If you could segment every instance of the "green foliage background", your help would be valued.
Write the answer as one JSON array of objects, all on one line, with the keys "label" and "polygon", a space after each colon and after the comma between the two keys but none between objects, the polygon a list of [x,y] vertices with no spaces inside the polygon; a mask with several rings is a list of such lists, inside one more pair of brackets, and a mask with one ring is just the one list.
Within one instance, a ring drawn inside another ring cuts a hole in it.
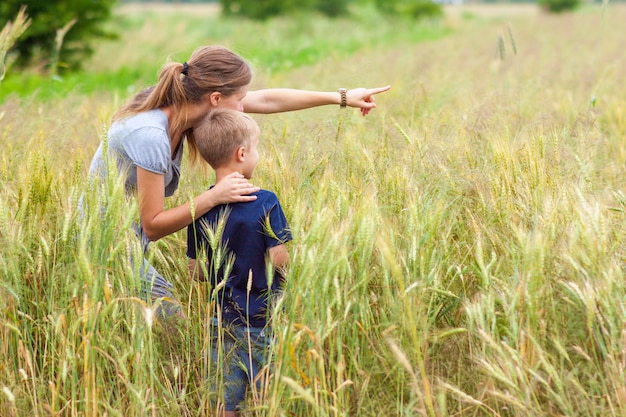
[{"label": "green foliage background", "polygon": [[[279,73],[314,64],[323,58],[348,56],[359,50],[441,37],[450,31],[450,26],[436,20],[424,20],[417,26],[410,18],[381,16],[374,7],[364,7],[354,10],[352,16],[335,19],[313,18],[306,14],[274,17],[265,21],[248,21],[244,24],[235,17],[216,19],[215,7],[207,6],[209,11],[190,16],[183,5],[174,5],[167,9],[170,18],[166,22],[158,11],[146,12],[145,16],[115,12],[105,29],[108,32],[121,34],[118,41],[101,40],[94,43],[97,48],[95,55],[83,63],[83,71],[76,73],[65,73],[53,79],[34,70],[9,70],[0,90],[0,102],[11,96],[47,98],[64,96],[71,92],[93,93],[114,91],[122,95],[153,83],[164,58],[169,56],[182,62],[188,58],[195,46],[207,43],[223,43],[249,58],[253,65],[269,73]],[[171,25],[171,22],[187,22],[176,24],[168,31],[152,34],[149,39],[141,39],[142,47],[138,48],[138,41],[132,34],[154,31],[154,25]],[[404,30],[392,32],[386,29],[388,24],[396,25]],[[155,23],[149,19],[157,19]]]},{"label": "green foliage background", "polygon": [[345,16],[351,13],[350,6],[356,4],[360,6],[372,3],[383,13],[410,16],[415,18],[432,16],[441,14],[441,5],[428,0],[389,0],[385,1],[373,0],[305,0],[298,1],[290,0],[270,0],[261,2],[252,0],[220,0],[225,15],[236,15],[254,19],[263,20],[274,16],[297,13],[317,12],[329,17]]},{"label": "green foliage background", "polygon": [[560,13],[569,11],[574,10],[581,6],[581,0],[539,0],[538,4],[550,12],[556,13]]},{"label": "green foliage background", "polygon": [[[104,29],[103,25],[109,20],[113,6],[119,2],[115,0],[61,0],[57,1],[37,0],[3,0],[0,4],[0,22],[7,22],[13,20],[22,6],[26,6],[26,13],[31,20],[31,24],[15,45],[18,66],[34,65],[42,70],[49,70],[51,60],[55,66],[51,71],[56,72],[56,66],[62,69],[74,69],[79,68],[83,61],[88,58],[93,51],[93,40],[100,38],[113,38],[115,34]],[[57,32],[74,19],[76,20],[61,42],[56,42]],[[56,47],[60,48],[57,58]]]},{"label": "green foliage background", "polygon": [[[93,191],[86,182],[87,167],[117,108],[136,90],[153,82],[166,56],[184,59],[199,43],[225,43],[254,64],[253,89],[278,86],[334,91],[336,87],[392,85],[392,90],[375,98],[378,107],[364,119],[357,110],[325,106],[304,111],[254,117],[261,125],[261,159],[253,182],[278,193],[294,233],[285,297],[278,310],[274,376],[263,403],[251,399],[245,416],[563,416],[625,416],[626,241],[624,180],[626,123],[626,64],[621,27],[626,9],[612,4],[565,14],[545,14],[537,6],[448,8],[440,21],[419,21],[381,14],[373,7],[356,8],[354,17],[330,20],[317,15],[301,21],[281,17],[262,22],[222,19],[212,9],[124,8],[116,10],[115,24],[126,25],[119,42],[98,44],[81,77],[62,77],[29,92],[16,82],[29,74],[10,72],[7,82],[18,91],[4,94],[0,109],[0,327],[0,415],[125,416],[210,416],[210,392],[201,363],[209,339],[210,289],[187,278],[183,232],[152,244],[149,255],[182,299],[188,319],[174,325],[156,320],[133,288],[138,269],[129,256],[137,244],[129,225],[137,216],[135,203],[125,199],[121,182],[110,176],[104,188]],[[185,164],[181,187],[167,204],[181,204],[213,182],[210,173]],[[79,196],[87,196],[87,211],[78,212]]]}]

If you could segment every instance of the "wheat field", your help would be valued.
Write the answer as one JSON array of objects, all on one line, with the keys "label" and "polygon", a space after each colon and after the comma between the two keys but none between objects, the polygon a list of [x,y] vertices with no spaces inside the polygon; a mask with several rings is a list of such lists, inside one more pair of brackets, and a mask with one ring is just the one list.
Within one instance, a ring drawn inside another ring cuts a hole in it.
[{"label": "wheat field", "polygon": [[[329,53],[313,64],[272,71],[258,64],[257,50],[233,34],[214,39],[190,34],[191,40],[226,43],[255,63],[252,88],[289,87],[332,91],[338,87],[393,85],[391,91],[376,97],[378,107],[363,119],[358,111],[327,106],[291,113],[255,116],[261,127],[261,158],[253,182],[278,194],[293,232],[284,299],[277,310],[273,378],[265,393],[253,392],[243,416],[626,416],[626,246],[624,172],[626,157],[626,61],[623,32],[626,7],[611,3],[561,15],[547,15],[529,4],[516,11],[500,5],[446,9],[445,35],[419,42],[404,41],[360,47],[356,53]],[[0,381],[0,416],[211,416],[211,393],[202,374],[202,351],[207,348],[210,288],[187,277],[183,231],[152,244],[150,259],[174,285],[188,319],[173,324],[152,319],[150,307],[133,292],[137,268],[128,255],[137,246],[129,224],[136,218],[136,204],[125,199],[122,184],[111,177],[104,193],[90,193],[86,184],[86,170],[115,110],[133,91],[74,93],[48,99],[9,96],[0,106]],[[144,67],[153,74],[166,56],[192,47],[175,45],[185,11],[160,15],[129,9],[122,12],[144,23],[132,25],[116,44],[103,44],[84,71],[142,62],[158,43],[162,48]],[[213,183],[209,171],[186,165],[180,188],[167,204],[180,204]],[[151,18],[173,19],[167,33],[150,34]],[[83,194],[106,209],[78,213],[78,199]],[[381,18],[378,37],[399,29]]]}]

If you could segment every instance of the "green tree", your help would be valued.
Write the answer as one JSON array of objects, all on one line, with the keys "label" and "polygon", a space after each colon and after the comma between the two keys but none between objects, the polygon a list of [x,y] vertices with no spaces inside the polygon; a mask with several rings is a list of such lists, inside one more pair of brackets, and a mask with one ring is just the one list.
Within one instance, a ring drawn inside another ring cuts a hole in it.
[{"label": "green tree", "polygon": [[573,10],[580,6],[582,0],[539,0],[538,4],[545,10],[552,13],[559,13],[568,11]]},{"label": "green tree", "polygon": [[285,14],[295,10],[295,0],[266,0],[262,1],[254,0],[221,0],[223,14],[227,16],[240,16],[256,20],[263,20],[268,18]]},{"label": "green tree", "polygon": [[375,3],[378,10],[385,14],[391,15],[406,16],[413,18],[430,17],[436,17],[442,15],[443,11],[441,5],[431,0],[374,0]]},{"label": "green tree", "polygon": [[352,0],[315,0],[314,6],[316,10],[329,17],[335,17],[349,14],[348,6]]},{"label": "green tree", "polygon": [[6,22],[16,15],[22,6],[26,6],[26,12],[31,19],[31,24],[15,44],[13,49],[19,53],[15,64],[20,66],[35,65],[42,67],[55,74],[58,69],[76,69],[80,68],[81,61],[90,55],[93,51],[91,43],[95,38],[114,38],[115,35],[105,30],[102,25],[110,18],[112,8],[119,0],[1,0],[0,5],[0,22]]},{"label": "green tree", "polygon": [[299,11],[316,11],[330,17],[334,17],[347,14],[349,3],[353,0],[265,0],[261,1],[257,0],[220,0],[224,15],[229,16],[240,16],[256,20],[263,20],[272,17]]}]

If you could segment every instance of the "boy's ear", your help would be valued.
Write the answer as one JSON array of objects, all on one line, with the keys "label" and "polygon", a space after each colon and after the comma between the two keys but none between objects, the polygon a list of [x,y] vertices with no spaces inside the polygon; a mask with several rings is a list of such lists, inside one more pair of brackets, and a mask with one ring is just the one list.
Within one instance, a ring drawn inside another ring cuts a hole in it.
[{"label": "boy's ear", "polygon": [[217,106],[222,97],[222,94],[219,92],[215,91],[209,94],[209,99],[212,106]]},{"label": "boy's ear", "polygon": [[245,146],[241,146],[236,149],[236,157],[238,162],[244,162],[245,158]]}]

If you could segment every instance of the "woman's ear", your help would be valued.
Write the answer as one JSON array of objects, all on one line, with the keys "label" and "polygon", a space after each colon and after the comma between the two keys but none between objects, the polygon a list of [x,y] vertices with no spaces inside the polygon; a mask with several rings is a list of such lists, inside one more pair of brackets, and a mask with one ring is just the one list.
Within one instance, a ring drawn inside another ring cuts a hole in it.
[{"label": "woman's ear", "polygon": [[222,99],[222,94],[219,92],[215,91],[209,94],[209,96],[210,104],[214,107],[216,107],[221,99]]}]

